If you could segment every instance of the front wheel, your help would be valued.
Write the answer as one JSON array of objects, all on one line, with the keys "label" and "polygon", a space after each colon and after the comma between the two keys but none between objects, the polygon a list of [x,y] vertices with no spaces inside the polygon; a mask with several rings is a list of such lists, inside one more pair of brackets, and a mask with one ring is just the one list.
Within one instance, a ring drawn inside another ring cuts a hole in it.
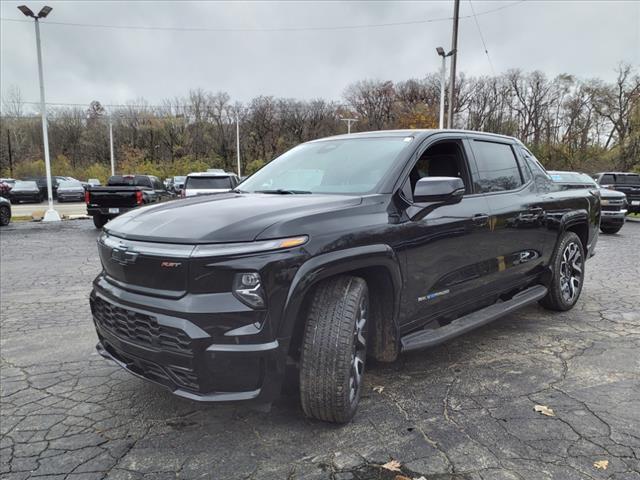
[{"label": "front wheel", "polygon": [[97,214],[92,216],[95,228],[100,229],[106,224],[107,220],[101,215]]},{"label": "front wheel", "polygon": [[1,226],[5,226],[9,224],[10,223],[11,215],[10,208],[7,206],[1,206],[0,209],[0,224]]},{"label": "front wheel", "polygon": [[367,325],[369,306],[367,283],[361,278],[350,276],[339,276],[325,281],[318,286],[313,295],[305,330],[302,348],[300,367],[300,390],[302,409],[307,416],[330,422],[343,423],[349,422],[355,414],[362,390],[367,344]]},{"label": "front wheel", "polygon": [[614,234],[618,232],[619,232],[622,227],[622,225],[618,226],[601,226],[600,228],[603,234]]},{"label": "front wheel", "polygon": [[572,309],[579,297],[583,286],[584,278],[585,257],[583,245],[579,237],[573,232],[565,232],[561,236],[551,262],[551,267],[553,273],[547,295],[539,302],[542,306],[551,310],[564,311]]}]

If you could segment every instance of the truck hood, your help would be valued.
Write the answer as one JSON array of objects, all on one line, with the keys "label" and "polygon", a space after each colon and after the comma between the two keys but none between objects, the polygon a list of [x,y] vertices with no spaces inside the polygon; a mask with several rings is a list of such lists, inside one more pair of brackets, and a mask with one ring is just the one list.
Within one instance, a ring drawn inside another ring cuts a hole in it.
[{"label": "truck hood", "polygon": [[[153,242],[191,244],[238,242],[253,241],[267,228],[277,223],[314,214],[357,205],[363,200],[358,196],[310,194],[281,195],[273,194],[243,194],[233,192],[216,195],[192,197],[140,208],[120,216],[108,223],[104,228],[109,234],[127,239]],[[286,235],[301,235],[307,232],[293,231]]]},{"label": "truck hood", "polygon": [[621,199],[626,197],[626,194],[622,192],[611,189],[605,188],[601,188],[599,189],[601,198],[606,198]]}]

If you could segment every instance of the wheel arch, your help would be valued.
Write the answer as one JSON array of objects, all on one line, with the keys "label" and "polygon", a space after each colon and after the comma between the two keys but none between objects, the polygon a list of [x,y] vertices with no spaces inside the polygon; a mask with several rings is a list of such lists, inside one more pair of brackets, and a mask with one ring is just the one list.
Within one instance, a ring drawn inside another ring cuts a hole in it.
[{"label": "wheel arch", "polygon": [[295,275],[286,300],[278,337],[290,339],[287,349],[290,356],[297,358],[297,351],[300,346],[306,322],[306,314],[312,293],[318,283],[335,276],[348,274],[363,278],[368,285],[372,319],[372,346],[369,352],[378,361],[393,361],[399,353],[399,331],[397,322],[402,284],[402,279],[399,262],[395,253],[391,247],[385,244],[376,244],[367,246],[357,247],[331,252],[314,257],[303,264]]}]

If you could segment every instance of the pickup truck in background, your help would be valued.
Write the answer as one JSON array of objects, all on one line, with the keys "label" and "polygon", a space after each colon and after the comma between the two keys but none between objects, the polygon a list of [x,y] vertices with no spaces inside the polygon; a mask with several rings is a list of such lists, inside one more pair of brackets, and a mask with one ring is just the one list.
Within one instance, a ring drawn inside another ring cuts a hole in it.
[{"label": "pickup truck in background", "polygon": [[[288,369],[297,369],[303,413],[329,422],[348,422],[354,415],[362,392],[366,360],[393,361],[403,352],[432,347],[537,301],[548,310],[564,311],[575,307],[585,280],[585,263],[595,250],[600,220],[600,197],[595,189],[561,189],[526,147],[514,138],[484,133],[450,130],[399,130],[351,134],[306,142],[276,158],[228,193],[198,196],[129,212],[106,225],[97,243],[103,270],[94,281],[90,299],[100,354],[136,375],[166,387],[182,398],[205,402],[251,401],[270,404],[281,390]],[[517,325],[520,317],[512,314],[510,321]]]},{"label": "pickup truck in background", "polygon": [[640,174],[628,172],[605,172],[594,175],[594,179],[601,187],[615,190],[624,193],[627,198],[628,208],[627,206],[628,213],[640,213]]},{"label": "pickup truck in background", "polygon": [[109,178],[106,186],[88,186],[85,191],[85,200],[87,207],[87,214],[92,216],[95,227],[102,228],[106,222],[123,213],[144,205],[168,200],[174,197],[157,177],[149,175],[116,175]]}]

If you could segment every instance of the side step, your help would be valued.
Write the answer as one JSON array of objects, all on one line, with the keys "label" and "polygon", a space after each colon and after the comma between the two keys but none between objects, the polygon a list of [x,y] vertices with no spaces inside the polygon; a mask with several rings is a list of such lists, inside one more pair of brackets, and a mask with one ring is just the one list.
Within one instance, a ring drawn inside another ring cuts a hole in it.
[{"label": "side step", "polygon": [[541,285],[535,285],[519,293],[507,301],[493,304],[489,306],[461,317],[442,327],[436,329],[420,330],[406,335],[401,338],[402,352],[431,347],[491,322],[496,319],[541,299],[547,294],[547,288]]}]

